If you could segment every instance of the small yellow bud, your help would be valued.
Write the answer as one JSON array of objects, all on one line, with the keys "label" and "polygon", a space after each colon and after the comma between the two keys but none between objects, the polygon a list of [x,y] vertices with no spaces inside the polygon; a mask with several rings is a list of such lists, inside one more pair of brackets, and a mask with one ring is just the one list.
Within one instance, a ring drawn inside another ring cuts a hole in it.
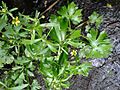
[{"label": "small yellow bud", "polygon": [[4,35],[1,36],[4,37]]},{"label": "small yellow bud", "polygon": [[8,41],[11,43],[14,41],[10,40]]},{"label": "small yellow bud", "polygon": [[112,5],[108,3],[107,2],[107,7],[112,8]]},{"label": "small yellow bud", "polygon": [[8,74],[7,70],[6,72],[5,70],[4,74]]},{"label": "small yellow bud", "polygon": [[43,19],[46,17],[43,15],[40,17]]},{"label": "small yellow bud", "polygon": [[7,11],[4,9],[2,9],[2,12],[5,13]]}]

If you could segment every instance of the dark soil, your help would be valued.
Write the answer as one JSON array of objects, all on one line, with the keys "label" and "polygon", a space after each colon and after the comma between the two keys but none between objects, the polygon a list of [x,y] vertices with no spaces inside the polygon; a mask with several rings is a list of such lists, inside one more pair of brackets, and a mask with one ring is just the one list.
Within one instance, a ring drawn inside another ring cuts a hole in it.
[{"label": "dark soil", "polygon": [[[111,39],[111,43],[113,44],[113,49],[112,53],[108,58],[102,59],[95,59],[90,61],[92,61],[94,66],[96,66],[90,73],[88,77],[78,76],[72,76],[74,77],[70,80],[73,84],[68,90],[120,90],[120,0],[68,0],[60,0],[55,6],[50,9],[43,14],[48,18],[46,18],[46,22],[48,20],[50,15],[54,13],[62,6],[72,1],[74,1],[79,7],[83,9],[83,20],[86,20],[90,14],[94,11],[96,11],[100,14],[103,15],[103,22],[100,28],[101,31],[105,29],[108,34],[110,39]],[[31,14],[31,12],[35,12],[35,10],[37,10],[41,12],[43,12],[57,0],[3,0],[8,4],[10,8],[15,6],[19,8],[19,11],[24,12],[22,11],[27,12],[24,14]],[[44,83],[41,77],[42,77],[41,75],[37,75],[37,77],[39,81],[42,86],[42,90],[46,90],[44,84]],[[113,6],[111,7],[107,7],[106,4],[109,3]],[[97,1],[99,2],[94,2]]]}]

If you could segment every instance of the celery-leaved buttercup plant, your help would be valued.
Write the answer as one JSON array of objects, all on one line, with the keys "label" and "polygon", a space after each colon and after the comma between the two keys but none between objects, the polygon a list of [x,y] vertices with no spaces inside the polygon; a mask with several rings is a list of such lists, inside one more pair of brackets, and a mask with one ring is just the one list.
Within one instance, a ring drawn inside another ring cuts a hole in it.
[{"label": "celery-leaved buttercup plant", "polygon": [[[78,9],[78,8],[74,2],[70,3],[67,7],[63,6],[57,13],[57,15],[51,15],[50,19],[48,23],[40,23],[40,19],[43,18],[39,16],[40,13],[36,11],[36,13],[34,17],[30,17],[30,16],[19,13],[18,16],[13,17],[15,16],[11,12],[17,9],[16,8],[9,10],[8,9],[4,2],[1,10],[0,13],[0,49],[1,54],[0,55],[1,59],[0,60],[0,68],[3,74],[1,74],[0,89],[11,90],[40,90],[40,86],[35,78],[35,72],[42,74],[45,82],[46,88],[48,90],[61,90],[64,88],[69,88],[70,85],[69,80],[73,75],[79,75],[88,76],[89,71],[93,68],[91,62],[85,61],[81,63],[80,60],[82,58],[102,58],[106,57],[110,54],[111,50],[111,46],[110,41],[107,37],[107,35],[105,31],[99,32],[98,31],[100,24],[102,20],[102,17],[100,16],[95,12],[90,16],[88,21],[87,22],[86,30],[87,34],[86,36],[82,34],[80,29],[78,29],[72,28],[72,25],[76,26],[82,23],[82,16],[81,9]],[[91,27],[92,24],[95,24],[95,27]]]},{"label": "celery-leaved buttercup plant", "polygon": [[29,58],[28,59],[25,55],[25,46],[21,43],[22,39],[26,38],[30,38],[29,37],[30,32],[26,30],[25,32],[24,27],[24,23],[21,21],[25,19],[20,17],[22,16],[19,15],[15,17],[13,17],[15,16],[11,13],[17,9],[18,8],[14,8],[9,10],[4,2],[2,2],[2,9],[0,11],[0,59],[0,68],[1,72],[0,77],[0,89],[3,90],[24,90],[22,89],[29,90],[39,90],[40,88],[40,86],[35,78],[34,74],[33,72],[35,68],[34,63],[35,63],[33,59]]}]

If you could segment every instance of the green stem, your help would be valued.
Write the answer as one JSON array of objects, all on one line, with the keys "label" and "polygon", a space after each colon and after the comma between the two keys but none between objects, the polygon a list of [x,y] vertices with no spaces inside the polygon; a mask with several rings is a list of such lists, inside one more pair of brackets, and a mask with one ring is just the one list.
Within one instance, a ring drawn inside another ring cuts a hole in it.
[{"label": "green stem", "polygon": [[83,35],[79,35],[82,37],[87,40],[89,39],[85,36]]},{"label": "green stem", "polygon": [[71,23],[69,19],[68,24],[69,22],[69,27],[71,30]]},{"label": "green stem", "polygon": [[72,73],[71,75],[66,78],[66,79],[60,81],[64,82],[70,79],[73,75]]},{"label": "green stem", "polygon": [[[27,69],[25,69],[26,75],[26,79],[28,83],[30,82],[29,79],[28,72],[27,74]],[[27,90],[30,90],[30,87],[28,85]]]},{"label": "green stem", "polygon": [[52,30],[51,28],[46,36],[46,40]]},{"label": "green stem", "polygon": [[20,46],[18,42],[18,58],[20,55]]},{"label": "green stem", "polygon": [[8,12],[8,15],[13,19],[14,19],[14,15],[13,17],[12,13]]}]

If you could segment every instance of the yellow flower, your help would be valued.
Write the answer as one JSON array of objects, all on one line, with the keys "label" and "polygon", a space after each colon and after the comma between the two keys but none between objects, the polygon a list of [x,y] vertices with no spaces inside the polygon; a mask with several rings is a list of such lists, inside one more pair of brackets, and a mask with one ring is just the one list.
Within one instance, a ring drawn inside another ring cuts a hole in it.
[{"label": "yellow flower", "polygon": [[76,56],[77,55],[77,51],[76,50],[72,50],[71,54],[72,56]]},{"label": "yellow flower", "polygon": [[17,26],[20,22],[18,18],[18,17],[14,18],[13,17],[12,24],[15,24]]}]

